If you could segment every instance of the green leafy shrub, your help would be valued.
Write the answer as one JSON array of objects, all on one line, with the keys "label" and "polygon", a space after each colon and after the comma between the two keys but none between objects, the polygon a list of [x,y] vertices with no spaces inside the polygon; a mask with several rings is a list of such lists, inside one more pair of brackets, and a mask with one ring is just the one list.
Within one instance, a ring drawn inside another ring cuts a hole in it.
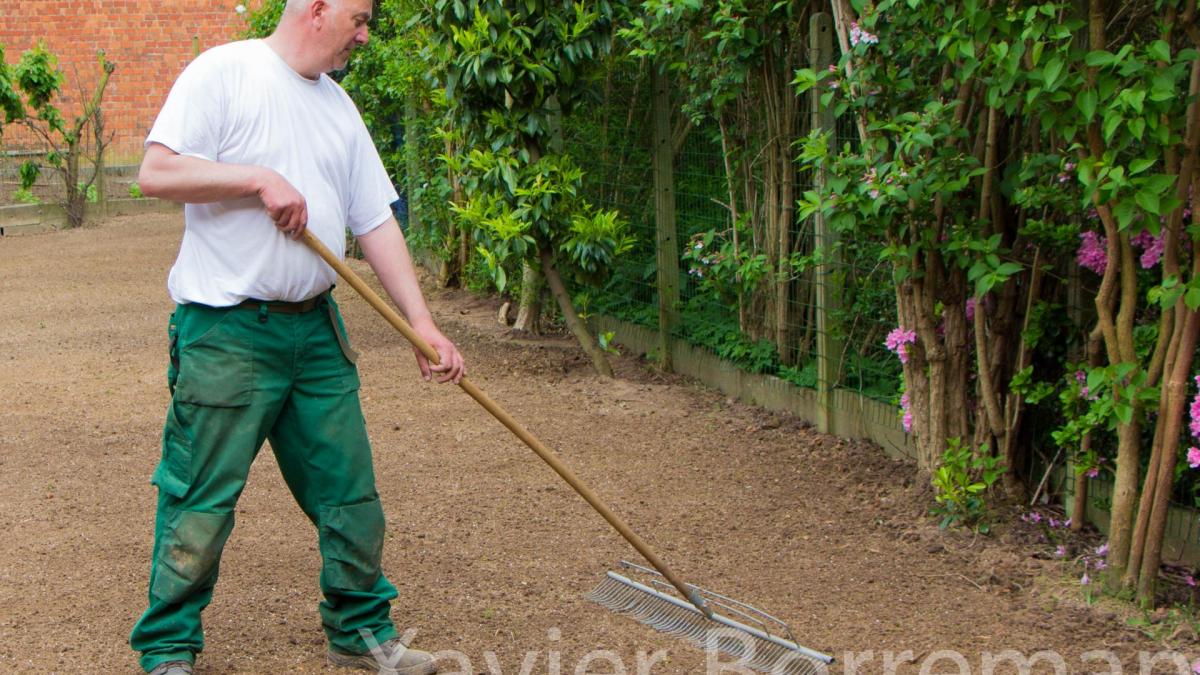
[{"label": "green leafy shrub", "polygon": [[947,449],[942,456],[942,463],[934,472],[932,478],[936,503],[932,510],[935,515],[941,516],[940,527],[944,528],[955,525],[973,528],[982,533],[989,532],[990,526],[987,521],[988,512],[984,495],[1005,471],[1000,457],[992,456],[986,444],[980,446],[979,452],[973,452],[969,444],[965,444],[958,438],[949,439]]}]

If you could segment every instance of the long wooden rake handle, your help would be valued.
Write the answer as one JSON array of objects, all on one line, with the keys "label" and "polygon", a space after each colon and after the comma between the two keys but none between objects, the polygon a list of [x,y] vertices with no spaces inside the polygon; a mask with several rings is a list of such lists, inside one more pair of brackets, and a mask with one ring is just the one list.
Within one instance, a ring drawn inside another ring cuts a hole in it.
[{"label": "long wooden rake handle", "polygon": [[[457,385],[462,389],[530,448],[586,501],[688,600],[711,620],[712,613],[698,593],[680,581],[639,536],[597,496],[595,492],[561,461],[555,453],[525,428],[503,408],[464,376]],[[323,259],[395,328],[433,363],[437,364],[440,358],[436,351],[412,329],[410,325],[376,293],[352,270],[307,229],[303,232],[303,242]]]}]

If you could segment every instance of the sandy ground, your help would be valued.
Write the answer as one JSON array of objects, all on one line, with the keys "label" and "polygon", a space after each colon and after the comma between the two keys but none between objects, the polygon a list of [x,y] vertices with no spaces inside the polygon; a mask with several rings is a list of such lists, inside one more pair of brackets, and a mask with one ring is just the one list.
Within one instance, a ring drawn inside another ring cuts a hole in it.
[{"label": "sandy ground", "polygon": [[[1111,672],[1085,652],[1110,649],[1130,672],[1138,672],[1138,656],[1173,647],[1195,659],[1197,635],[1185,625],[1155,631],[1169,641],[1154,641],[1103,606],[1085,604],[1064,563],[1048,559],[1033,532],[1013,524],[986,538],[940,531],[926,515],[929,495],[910,467],[892,462],[871,446],[822,436],[800,421],[746,407],[679,378],[657,376],[645,363],[623,357],[615,381],[597,379],[567,340],[513,341],[494,320],[496,303],[455,292],[429,290],[436,318],[467,355],[473,379],[575,467],[686,580],[755,604],[789,622],[800,644],[838,656],[842,673],[848,656],[859,660],[858,672],[887,672],[886,659],[905,660],[897,672],[984,672],[990,654],[1053,650],[1072,672]],[[80,230],[0,239],[0,643],[0,672],[137,673],[126,635],[145,605],[155,491],[147,482],[159,455],[159,437],[168,396],[165,380],[166,320],[171,308],[163,286],[182,230],[178,214],[116,219]],[[363,398],[389,527],[384,567],[402,594],[393,612],[398,625],[416,630],[416,647],[462,653],[442,663],[452,672],[499,673],[703,673],[706,654],[583,598],[620,559],[637,554],[532,454],[456,388],[420,382],[409,349],[347,286],[337,291],[360,359]],[[286,490],[270,452],[263,452],[254,466],[222,564],[222,578],[205,619],[207,645],[197,673],[337,672],[326,664],[319,621],[316,534]],[[1043,660],[1033,672],[1054,672]]]}]

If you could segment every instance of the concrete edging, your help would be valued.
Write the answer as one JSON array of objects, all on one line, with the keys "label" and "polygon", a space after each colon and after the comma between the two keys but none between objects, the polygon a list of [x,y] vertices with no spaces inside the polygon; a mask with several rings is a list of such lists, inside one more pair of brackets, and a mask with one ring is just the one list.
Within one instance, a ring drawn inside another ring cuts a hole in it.
[{"label": "concrete edging", "polygon": [[[791,413],[816,425],[819,404],[816,390],[803,388],[774,376],[744,372],[705,349],[673,338],[669,340],[673,371],[694,378],[736,399],[775,411]],[[876,442],[889,457],[915,460],[915,449],[902,427],[896,407],[866,397],[853,390],[833,389],[828,417],[832,434],[846,438],[860,438]],[[614,333],[614,341],[641,354],[651,353],[659,349],[660,337],[655,330],[606,316],[593,316],[588,319],[594,329]]]}]

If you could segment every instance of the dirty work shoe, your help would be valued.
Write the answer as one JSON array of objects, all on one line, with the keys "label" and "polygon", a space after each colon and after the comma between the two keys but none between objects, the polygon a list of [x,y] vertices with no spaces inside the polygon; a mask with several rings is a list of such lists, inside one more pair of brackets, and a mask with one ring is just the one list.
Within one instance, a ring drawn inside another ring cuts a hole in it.
[{"label": "dirty work shoe", "polygon": [[179,660],[162,663],[155,667],[148,675],[192,675],[193,671],[193,666],[190,662]]},{"label": "dirty work shoe", "polygon": [[431,653],[406,647],[399,638],[394,638],[379,645],[378,657],[374,651],[363,654],[349,654],[336,651],[331,648],[328,652],[328,658],[335,665],[377,672],[380,675],[432,675],[438,671]]}]

